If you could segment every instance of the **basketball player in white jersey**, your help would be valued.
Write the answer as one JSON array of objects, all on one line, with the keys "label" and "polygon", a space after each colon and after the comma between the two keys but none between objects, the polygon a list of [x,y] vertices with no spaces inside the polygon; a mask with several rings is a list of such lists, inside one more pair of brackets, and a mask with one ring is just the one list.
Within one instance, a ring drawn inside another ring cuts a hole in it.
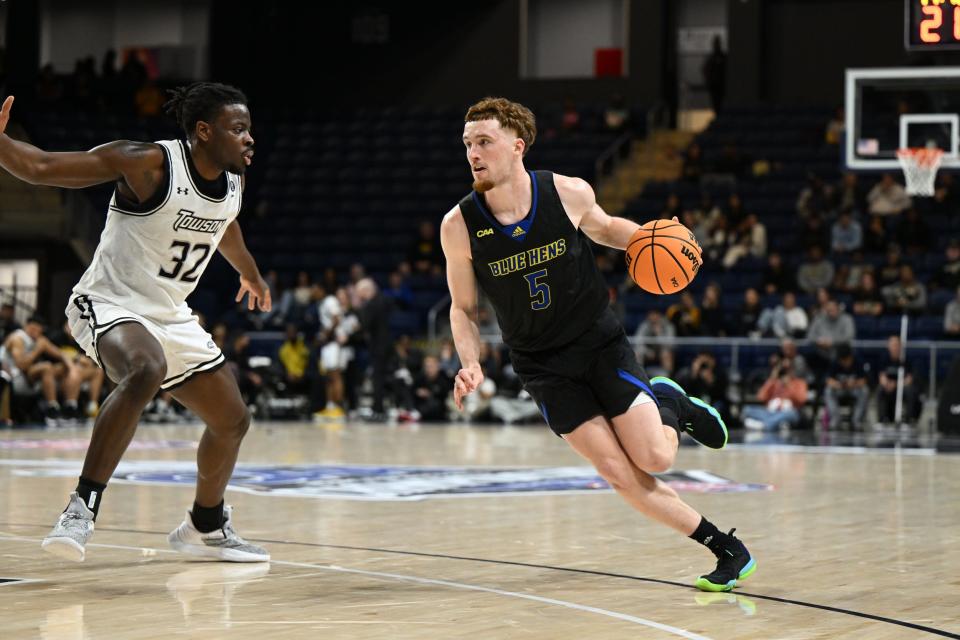
[{"label": "basketball player in white jersey", "polygon": [[105,227],[92,262],[73,291],[66,312],[73,337],[116,384],[97,417],[77,489],[42,546],[47,552],[82,562],[106,485],[134,434],[143,409],[160,388],[168,391],[206,423],[197,454],[198,469],[195,501],[183,523],[168,536],[172,548],[189,554],[239,562],[269,561],[268,551],[244,541],[233,529],[230,508],[222,500],[251,418],[222,354],[185,302],[215,251],[219,251],[240,274],[238,301],[247,295],[249,309],[270,310],[270,292],[245,244],[236,218],[241,206],[245,171],[253,156],[251,121],[244,94],[233,87],[212,83],[198,83],[174,91],[168,107],[183,129],[187,140],[150,143],[117,140],[85,152],[51,153],[3,135],[14,99],[8,96],[0,110],[0,165],[14,176],[33,184],[77,188],[108,182],[116,184]]}]

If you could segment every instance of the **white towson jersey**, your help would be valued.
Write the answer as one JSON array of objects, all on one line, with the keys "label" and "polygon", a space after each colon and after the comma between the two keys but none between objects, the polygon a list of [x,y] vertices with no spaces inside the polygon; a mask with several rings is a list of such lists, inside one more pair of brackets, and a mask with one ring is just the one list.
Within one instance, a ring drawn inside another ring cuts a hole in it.
[{"label": "white towson jersey", "polygon": [[190,311],[184,300],[193,290],[218,246],[228,226],[236,218],[242,203],[241,177],[227,172],[225,193],[218,199],[198,190],[190,171],[189,149],[187,143],[175,141],[158,141],[166,156],[169,180],[149,202],[138,205],[129,202],[114,189],[104,230],[92,261],[73,291],[75,295],[84,295],[111,303],[153,320],[163,321],[189,317]]}]

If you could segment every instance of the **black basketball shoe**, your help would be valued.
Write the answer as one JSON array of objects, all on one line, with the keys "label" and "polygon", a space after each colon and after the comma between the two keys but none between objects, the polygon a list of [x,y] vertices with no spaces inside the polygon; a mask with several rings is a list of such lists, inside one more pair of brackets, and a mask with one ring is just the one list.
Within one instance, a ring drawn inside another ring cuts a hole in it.
[{"label": "black basketball shoe", "polygon": [[725,424],[717,410],[699,398],[689,397],[681,386],[670,378],[663,376],[655,376],[650,382],[657,399],[670,401],[677,406],[677,412],[681,427],[700,444],[713,449],[721,449],[727,444],[728,432]]},{"label": "black basketball shoe", "polygon": [[732,590],[741,581],[746,579],[756,571],[757,564],[743,543],[733,535],[736,529],[732,529],[729,533],[716,540],[710,542],[706,545],[718,558],[717,566],[712,573],[699,577],[696,582],[696,587],[704,591],[720,592]]}]

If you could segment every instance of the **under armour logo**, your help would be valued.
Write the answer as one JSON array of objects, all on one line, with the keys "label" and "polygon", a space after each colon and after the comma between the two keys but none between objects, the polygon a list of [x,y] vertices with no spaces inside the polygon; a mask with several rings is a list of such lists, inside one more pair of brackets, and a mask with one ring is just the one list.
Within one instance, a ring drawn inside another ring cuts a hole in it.
[{"label": "under armour logo", "polygon": [[188,188],[181,187],[177,187],[177,193],[179,194],[188,195]]}]

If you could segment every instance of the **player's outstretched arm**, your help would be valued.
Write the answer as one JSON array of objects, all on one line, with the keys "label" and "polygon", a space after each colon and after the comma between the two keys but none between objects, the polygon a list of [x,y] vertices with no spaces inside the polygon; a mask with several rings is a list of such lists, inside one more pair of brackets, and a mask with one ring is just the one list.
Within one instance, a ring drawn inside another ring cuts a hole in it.
[{"label": "player's outstretched arm", "polygon": [[257,308],[262,311],[270,311],[272,307],[271,294],[268,286],[262,277],[254,259],[247,249],[239,223],[235,219],[227,228],[219,245],[218,249],[240,276],[240,288],[235,299],[238,303],[244,296],[249,294],[248,303],[248,309],[253,310]]},{"label": "player's outstretched arm", "polygon": [[630,239],[639,227],[637,223],[625,218],[610,216],[598,205],[592,188],[585,180],[554,174],[555,185],[572,223],[596,243],[622,250],[625,249]]},{"label": "player's outstretched arm", "polygon": [[0,166],[16,177],[31,184],[72,188],[80,188],[118,180],[122,177],[141,202],[152,196],[162,178],[164,156],[159,146],[154,144],[128,141],[115,141],[84,152],[47,152],[28,143],[12,139],[4,133],[13,103],[13,96],[8,96],[0,109]]},{"label": "player's outstretched arm", "polygon": [[456,207],[446,215],[441,225],[441,242],[447,265],[447,277],[451,298],[450,318],[452,335],[462,366],[456,377],[454,389],[454,401],[461,411],[463,398],[477,388],[484,378],[479,361],[480,342],[477,321],[477,287],[470,256],[468,232],[460,210]]}]

